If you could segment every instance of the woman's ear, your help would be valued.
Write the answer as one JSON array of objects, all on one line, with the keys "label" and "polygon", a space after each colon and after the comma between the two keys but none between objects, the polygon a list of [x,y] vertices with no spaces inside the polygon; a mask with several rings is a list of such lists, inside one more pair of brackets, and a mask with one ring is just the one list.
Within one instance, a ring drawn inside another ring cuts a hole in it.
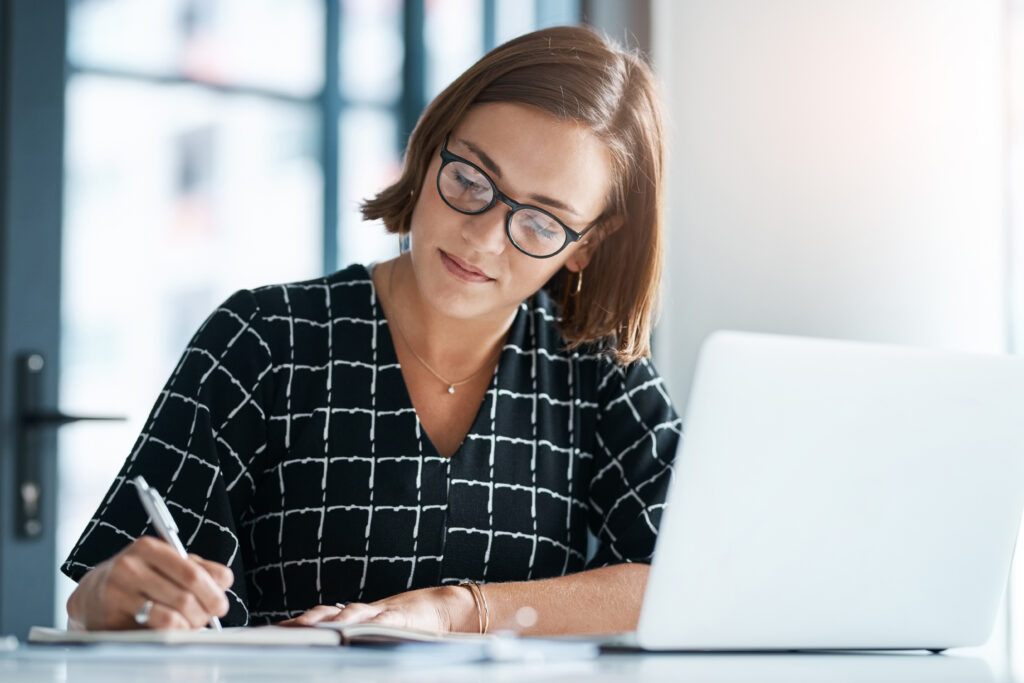
[{"label": "woman's ear", "polygon": [[617,215],[610,217],[594,228],[579,242],[577,248],[565,263],[565,267],[572,272],[579,272],[586,268],[598,246],[602,241],[622,227],[623,223],[622,217]]}]

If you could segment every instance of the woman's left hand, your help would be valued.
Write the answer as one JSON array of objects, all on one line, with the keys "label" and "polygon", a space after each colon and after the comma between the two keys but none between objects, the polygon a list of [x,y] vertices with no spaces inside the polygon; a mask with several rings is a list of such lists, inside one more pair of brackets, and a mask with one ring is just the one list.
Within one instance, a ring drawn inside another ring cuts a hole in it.
[{"label": "woman's left hand", "polygon": [[470,591],[460,586],[441,586],[410,591],[370,603],[347,603],[344,607],[324,605],[317,606],[297,617],[281,622],[281,626],[311,626],[323,622],[334,622],[342,624],[351,624],[364,622],[439,632],[460,631],[475,632],[479,629],[476,604]]}]

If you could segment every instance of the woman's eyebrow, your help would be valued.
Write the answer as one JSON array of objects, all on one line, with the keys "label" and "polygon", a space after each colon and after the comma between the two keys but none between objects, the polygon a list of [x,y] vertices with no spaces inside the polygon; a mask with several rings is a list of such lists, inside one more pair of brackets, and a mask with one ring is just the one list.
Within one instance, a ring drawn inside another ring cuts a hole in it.
[{"label": "woman's eyebrow", "polygon": [[499,178],[501,178],[502,174],[499,166],[489,156],[473,143],[467,140],[459,138],[459,142],[461,143],[477,156],[486,168]]},{"label": "woman's eyebrow", "polygon": [[[489,157],[486,153],[473,143],[460,137],[458,141],[475,154],[483,165],[498,178],[501,179],[502,175],[500,168],[494,160]],[[531,194],[528,198],[535,202],[547,205],[580,218],[579,212],[563,202],[547,196],[538,194]]]}]

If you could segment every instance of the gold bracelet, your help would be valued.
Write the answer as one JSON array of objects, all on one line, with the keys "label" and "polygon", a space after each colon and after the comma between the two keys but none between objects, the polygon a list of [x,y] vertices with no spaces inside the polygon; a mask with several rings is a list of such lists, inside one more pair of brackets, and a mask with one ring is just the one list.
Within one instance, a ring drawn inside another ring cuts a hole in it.
[{"label": "gold bracelet", "polygon": [[477,609],[479,632],[481,634],[486,634],[489,627],[489,611],[486,599],[479,584],[476,581],[468,580],[459,583],[458,585],[465,588],[470,591]]},{"label": "gold bracelet", "polygon": [[489,613],[487,601],[482,589],[477,583],[476,588],[477,592],[483,605],[484,617],[484,622],[482,632],[482,634],[487,634],[489,629]]}]

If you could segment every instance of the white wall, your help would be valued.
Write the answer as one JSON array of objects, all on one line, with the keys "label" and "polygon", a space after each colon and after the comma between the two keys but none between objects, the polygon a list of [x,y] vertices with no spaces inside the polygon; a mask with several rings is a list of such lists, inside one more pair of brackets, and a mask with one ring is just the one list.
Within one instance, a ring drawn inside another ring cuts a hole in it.
[{"label": "white wall", "polygon": [[677,402],[684,407],[697,349],[706,333],[721,327],[976,350],[1004,350],[1006,342],[1005,85],[1003,78],[1003,4],[998,0],[662,0],[654,4],[654,58],[666,89],[671,144],[666,305],[656,340],[657,359]]},{"label": "white wall", "polygon": [[[653,58],[665,87],[670,128],[669,229],[665,306],[656,338],[656,360],[683,411],[699,344],[714,329],[729,328],[985,351],[1008,350],[1010,291],[1024,298],[1024,282],[1010,283],[1010,187],[1008,131],[1008,15],[1022,21],[1021,0],[782,0],[655,0],[653,7]],[[986,653],[998,668],[1005,665],[1005,632],[1000,624]]]},{"label": "white wall", "polygon": [[1014,313],[1012,323],[1013,352],[1024,353],[1024,0],[1008,0],[1007,49],[1008,66],[1005,80],[1008,85],[1010,145],[1008,162],[1009,174],[1007,178],[1010,195],[1009,199],[1011,231],[1011,268],[1010,297],[1011,309]]}]

